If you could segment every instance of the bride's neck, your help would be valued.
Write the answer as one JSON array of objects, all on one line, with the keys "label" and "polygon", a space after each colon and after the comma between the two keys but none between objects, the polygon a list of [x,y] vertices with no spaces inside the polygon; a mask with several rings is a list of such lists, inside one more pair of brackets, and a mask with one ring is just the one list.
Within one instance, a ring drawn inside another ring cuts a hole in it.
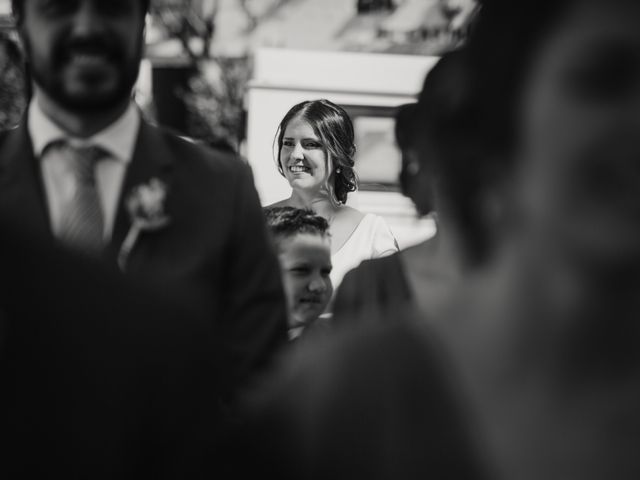
[{"label": "bride's neck", "polygon": [[289,201],[290,205],[297,208],[310,209],[314,211],[317,214],[325,218],[329,219],[333,217],[339,207],[334,206],[329,197],[321,192],[308,193],[308,192],[293,191]]}]

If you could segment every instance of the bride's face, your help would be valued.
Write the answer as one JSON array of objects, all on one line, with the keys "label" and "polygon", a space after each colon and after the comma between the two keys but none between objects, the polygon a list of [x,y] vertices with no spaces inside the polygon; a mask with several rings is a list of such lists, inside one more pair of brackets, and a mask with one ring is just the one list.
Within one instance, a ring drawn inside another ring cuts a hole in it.
[{"label": "bride's face", "polygon": [[326,149],[321,140],[316,134],[310,124],[301,117],[295,117],[286,126],[282,142],[279,161],[286,178],[293,189],[310,192],[320,191],[326,180],[328,174]]},{"label": "bride's face", "polygon": [[521,100],[519,119],[518,173],[512,200],[522,224],[534,238],[542,239],[569,255],[606,262],[640,257],[640,28],[640,2],[624,1],[586,1],[578,3],[554,32],[547,36],[533,59]]}]

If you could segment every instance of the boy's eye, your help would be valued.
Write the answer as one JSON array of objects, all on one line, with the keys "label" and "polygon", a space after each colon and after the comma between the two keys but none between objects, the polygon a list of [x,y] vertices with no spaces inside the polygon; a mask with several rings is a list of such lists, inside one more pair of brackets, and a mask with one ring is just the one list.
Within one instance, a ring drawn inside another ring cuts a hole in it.
[{"label": "boy's eye", "polygon": [[332,271],[332,268],[330,267],[323,269],[321,273],[322,273],[322,276],[327,277],[329,277]]}]

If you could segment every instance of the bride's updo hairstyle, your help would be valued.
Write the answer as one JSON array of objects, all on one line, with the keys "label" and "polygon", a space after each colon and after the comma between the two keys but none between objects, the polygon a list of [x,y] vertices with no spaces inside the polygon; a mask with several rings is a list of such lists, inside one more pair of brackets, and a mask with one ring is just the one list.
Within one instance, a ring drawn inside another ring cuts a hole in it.
[{"label": "bride's updo hairstyle", "polygon": [[327,168],[328,174],[325,185],[328,194],[332,202],[341,205],[345,204],[349,193],[357,190],[357,180],[354,168],[354,158],[356,150],[354,142],[354,130],[352,122],[346,111],[339,106],[325,99],[301,102],[291,108],[280,123],[277,133],[277,162],[280,173],[284,176],[284,172],[280,159],[285,131],[289,122],[295,118],[301,118],[309,124],[322,143],[327,159]]}]

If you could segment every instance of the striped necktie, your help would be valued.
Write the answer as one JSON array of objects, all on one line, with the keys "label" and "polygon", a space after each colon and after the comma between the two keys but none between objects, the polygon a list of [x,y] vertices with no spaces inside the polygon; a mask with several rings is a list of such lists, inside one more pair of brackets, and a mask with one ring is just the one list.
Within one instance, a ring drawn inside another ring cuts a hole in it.
[{"label": "striped necktie", "polygon": [[71,171],[75,179],[75,190],[73,195],[62,211],[59,233],[59,239],[65,244],[75,249],[94,255],[99,254],[104,246],[104,218],[101,203],[96,184],[95,172],[98,161],[105,157],[106,153],[102,148],[93,146],[87,147],[76,147],[64,142],[60,147],[60,153],[68,158]]}]

